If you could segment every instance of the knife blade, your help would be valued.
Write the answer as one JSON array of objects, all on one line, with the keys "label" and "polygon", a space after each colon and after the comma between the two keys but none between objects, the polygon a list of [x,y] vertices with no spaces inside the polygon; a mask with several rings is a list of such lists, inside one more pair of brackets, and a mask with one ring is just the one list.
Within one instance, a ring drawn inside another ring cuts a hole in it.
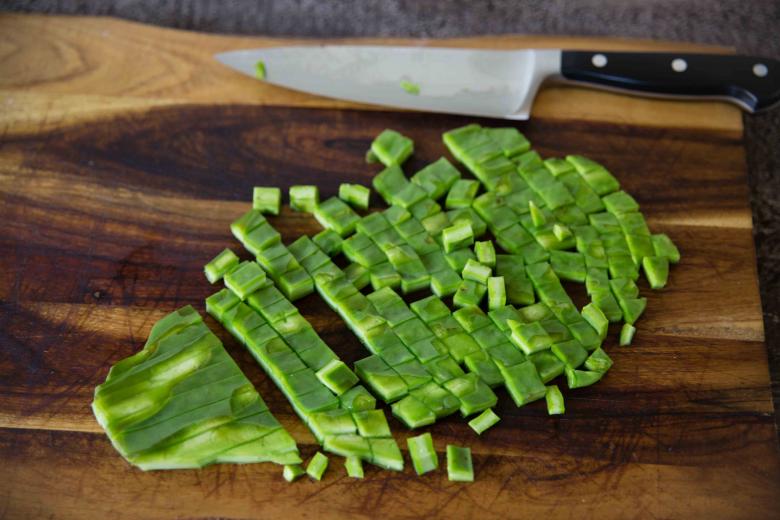
[{"label": "knife blade", "polygon": [[[698,99],[716,98],[732,102],[752,113],[780,102],[780,62],[771,59],[745,56],[705,54],[579,51],[552,49],[491,50],[417,47],[318,45],[266,48],[231,51],[214,56],[223,64],[250,76],[255,76],[257,62],[263,62],[266,73],[264,80],[275,85],[332,98],[406,109],[521,120],[529,118],[533,100],[540,86],[548,82],[560,82],[647,96]],[[413,85],[420,92],[411,92],[407,85]]]}]

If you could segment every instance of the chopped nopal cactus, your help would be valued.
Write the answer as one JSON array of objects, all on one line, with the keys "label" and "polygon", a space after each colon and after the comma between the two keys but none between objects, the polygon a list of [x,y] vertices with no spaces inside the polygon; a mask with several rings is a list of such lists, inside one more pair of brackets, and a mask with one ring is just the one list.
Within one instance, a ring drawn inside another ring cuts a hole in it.
[{"label": "chopped nopal cactus", "polygon": [[253,191],[253,209],[259,210],[263,213],[268,213],[274,215],[278,215],[280,210],[281,202],[281,189],[276,187],[255,187]]},{"label": "chopped nopal cactus", "polygon": [[588,351],[575,339],[569,340],[554,344],[551,349],[552,353],[567,366],[574,368],[579,367],[588,358]]},{"label": "chopped nopal cactus", "polygon": [[468,369],[475,374],[486,384],[491,387],[496,387],[502,383],[503,379],[496,365],[483,350],[465,356],[464,361]]},{"label": "chopped nopal cactus", "polygon": [[402,397],[408,393],[408,386],[400,376],[379,356],[373,355],[360,360],[355,363],[355,371],[359,377],[381,397],[386,402],[392,402]]},{"label": "chopped nopal cactus", "polygon": [[230,224],[230,228],[232,233],[238,240],[243,241],[247,234],[256,228],[268,222],[260,210],[252,209],[247,212]]},{"label": "chopped nopal cactus", "polygon": [[458,249],[465,248],[471,245],[474,240],[474,235],[473,230],[470,224],[466,222],[461,222],[450,227],[446,228],[442,231],[442,241],[445,252],[450,253]]},{"label": "chopped nopal cactus", "polygon": [[476,433],[481,435],[483,432],[499,422],[500,418],[494,413],[492,409],[487,409],[479,415],[471,420],[468,424]]},{"label": "chopped nopal cactus", "polygon": [[326,229],[315,235],[312,240],[324,253],[330,256],[333,256],[340,252],[342,247],[343,239],[338,233],[331,229]]},{"label": "chopped nopal cactus", "polygon": [[404,467],[403,457],[399,448],[395,440],[391,438],[371,438],[369,442],[371,450],[371,462],[376,465],[389,470],[402,471]]},{"label": "chopped nopal cactus", "polygon": [[589,386],[599,381],[603,376],[603,372],[586,371],[569,368],[567,367],[565,371],[568,387],[571,389],[579,388]]},{"label": "chopped nopal cactus", "polygon": [[598,347],[588,358],[585,362],[585,367],[589,370],[595,372],[601,372],[603,373],[609,370],[613,364],[612,359],[607,355],[605,351]]},{"label": "chopped nopal cactus", "polygon": [[469,259],[475,260],[476,258],[472,250],[465,247],[451,252],[444,255],[445,260],[449,267],[457,272],[461,272]]},{"label": "chopped nopal cactus", "polygon": [[453,298],[453,302],[455,306],[459,307],[478,306],[487,291],[487,286],[472,280],[463,280],[456,292]]},{"label": "chopped nopal cactus", "polygon": [[562,393],[557,385],[551,385],[546,387],[546,392],[545,396],[547,405],[548,415],[557,415],[565,413],[564,399]]},{"label": "chopped nopal cactus", "polygon": [[356,456],[366,460],[371,458],[371,451],[369,439],[360,436],[353,433],[344,434],[328,435],[322,440],[323,449],[331,453],[345,457]]},{"label": "chopped nopal cactus", "polygon": [[371,285],[374,290],[378,290],[385,287],[392,288],[400,287],[401,283],[401,275],[396,271],[393,268],[389,262],[383,262],[369,268],[369,276]]},{"label": "chopped nopal cactus", "polygon": [[450,312],[448,308],[441,299],[435,296],[430,296],[411,303],[409,307],[418,317],[426,323],[430,323],[436,320],[449,316]]},{"label": "chopped nopal cactus", "polygon": [[584,283],[587,274],[584,256],[580,252],[560,251],[550,251],[550,264],[554,272],[560,279]]},{"label": "chopped nopal cactus", "polygon": [[474,247],[474,251],[478,261],[482,264],[492,268],[496,266],[496,252],[492,241],[476,241]]},{"label": "chopped nopal cactus", "polygon": [[474,260],[468,259],[462,271],[462,276],[464,280],[472,280],[481,284],[486,285],[488,279],[491,275],[491,271],[490,267],[482,264]]},{"label": "chopped nopal cactus", "polygon": [[650,236],[656,256],[666,257],[670,263],[678,263],[680,259],[680,252],[676,246],[666,234],[658,234]]},{"label": "chopped nopal cactus", "polygon": [[497,142],[503,151],[506,157],[513,157],[528,151],[531,145],[527,138],[515,128],[507,127],[509,128],[491,128],[486,130],[490,138]]},{"label": "chopped nopal cactus", "polygon": [[391,432],[384,413],[382,410],[365,410],[363,411],[353,412],[352,416],[357,426],[359,434],[364,437],[370,438],[387,437],[391,437]]},{"label": "chopped nopal cactus", "polygon": [[345,462],[345,468],[349,477],[361,479],[364,478],[364,472],[361,458],[353,455],[346,457]]},{"label": "chopped nopal cactus", "polygon": [[609,213],[616,214],[635,212],[639,210],[639,205],[633,197],[624,191],[621,190],[602,197],[603,204]]},{"label": "chopped nopal cactus", "polygon": [[434,380],[410,392],[411,395],[418,399],[427,407],[432,411],[437,418],[445,417],[457,411],[460,406],[460,400],[440,385],[439,379],[448,380],[454,378],[453,374],[463,374],[462,370],[457,370],[446,375],[446,377],[441,377],[447,369],[450,363],[455,363],[450,357],[443,357],[433,361],[439,361],[435,368],[429,364],[425,365],[426,369],[432,372],[439,369],[445,369],[434,374]]},{"label": "chopped nopal cactus", "polygon": [[646,298],[643,297],[639,298],[632,298],[618,299],[619,304],[623,312],[625,322],[633,325],[645,310],[647,302]]},{"label": "chopped nopal cactus", "polygon": [[300,464],[294,464],[290,465],[284,465],[283,475],[284,479],[288,482],[292,482],[296,480],[306,473],[306,472]]},{"label": "chopped nopal cactus", "polygon": [[619,341],[619,346],[629,346],[632,342],[637,328],[630,324],[625,323],[621,329]]},{"label": "chopped nopal cactus", "polygon": [[543,350],[549,349],[552,345],[553,341],[544,328],[539,322],[521,323],[514,320],[507,320],[511,333],[510,339],[527,355]]},{"label": "chopped nopal cactus", "polygon": [[554,236],[560,241],[563,242],[570,238],[572,235],[571,229],[568,226],[556,223],[555,223],[552,228]]},{"label": "chopped nopal cactus", "polygon": [[438,456],[434,447],[432,437],[430,433],[426,433],[415,437],[408,437],[407,442],[411,459],[417,475],[422,475],[428,472],[438,469]]},{"label": "chopped nopal cactus", "polygon": [[339,396],[340,407],[355,412],[373,410],[376,406],[376,399],[361,385],[356,385]]},{"label": "chopped nopal cactus", "polygon": [[357,384],[358,380],[357,376],[348,368],[346,364],[339,360],[334,359],[316,372],[317,378],[327,387],[337,395],[341,395],[352,387]]},{"label": "chopped nopal cactus", "polygon": [[488,309],[493,310],[503,308],[506,304],[506,296],[505,279],[502,275],[497,277],[492,277],[488,278],[487,286],[488,292]]},{"label": "chopped nopal cactus", "polygon": [[314,185],[294,185],[289,188],[290,205],[293,210],[300,211],[304,211],[312,214],[319,203],[319,188]]},{"label": "chopped nopal cactus", "polygon": [[461,174],[446,158],[442,157],[416,173],[411,179],[412,182],[417,184],[427,191],[429,196],[434,200],[438,199],[450,190],[454,184],[460,179]]},{"label": "chopped nopal cactus", "polygon": [[371,144],[371,151],[385,166],[400,165],[413,153],[414,147],[412,140],[393,130],[385,129]]},{"label": "chopped nopal cactus", "polygon": [[323,227],[334,230],[342,237],[349,235],[354,231],[356,225],[360,218],[345,202],[340,199],[335,197],[331,197],[317,206],[314,212],[314,216]]},{"label": "chopped nopal cactus", "polygon": [[461,447],[453,445],[446,445],[448,479],[451,481],[466,482],[473,482],[474,478],[473,467],[471,455],[471,450],[467,447]]},{"label": "chopped nopal cactus", "polygon": [[[399,166],[394,164],[388,166],[373,178],[372,183],[375,190],[390,204],[394,203],[396,195],[399,193],[410,183]],[[403,213],[399,213],[398,217],[402,217],[405,212],[408,219],[409,213],[399,206],[396,212],[402,211]],[[391,217],[392,208],[386,212],[386,216]]]},{"label": "chopped nopal cactus", "polygon": [[206,309],[209,314],[221,321],[223,316],[224,316],[232,309],[238,305],[241,301],[233,292],[225,288],[210,296],[206,300]]},{"label": "chopped nopal cactus", "polygon": [[669,269],[669,260],[664,256],[647,256],[642,259],[642,266],[651,288],[654,289],[662,289],[666,284],[668,279]]},{"label": "chopped nopal cactus", "polygon": [[600,196],[606,195],[620,189],[619,181],[605,168],[597,163],[580,156],[567,156],[565,159],[574,165],[577,171],[591,188]]},{"label": "chopped nopal cactus", "polygon": [[515,403],[519,407],[536,400],[543,398],[546,393],[545,386],[537,371],[536,367],[530,360],[510,367],[498,366],[505,380],[506,387]]},{"label": "chopped nopal cactus", "polygon": [[456,292],[462,281],[460,277],[452,268],[446,268],[430,274],[431,282],[431,289],[434,294],[439,297],[449,296]]},{"label": "chopped nopal cactus", "polygon": [[445,201],[445,208],[450,209],[463,208],[470,207],[479,189],[479,182],[471,179],[458,179],[452,186],[449,191]]},{"label": "chopped nopal cactus", "polygon": [[245,300],[250,294],[259,289],[266,279],[266,273],[257,263],[246,261],[240,264],[224,276],[225,285],[242,300]]},{"label": "chopped nopal cactus", "polygon": [[369,269],[359,264],[350,264],[345,270],[344,268],[344,273],[348,281],[354,285],[360,291],[370,283],[370,273]]},{"label": "chopped nopal cactus", "polygon": [[453,316],[457,321],[466,331],[470,333],[487,326],[491,324],[490,318],[477,306],[466,306],[453,313]]},{"label": "chopped nopal cactus", "polygon": [[[373,185],[390,208],[361,217],[349,206],[368,207],[368,188],[344,184],[337,197],[319,203],[316,186],[300,186],[290,191],[291,207],[310,210],[327,229],[312,239],[303,236],[286,247],[262,212],[274,212],[266,191],[258,205],[231,225],[231,230],[268,274],[247,297],[247,286],[258,282],[242,271],[251,268],[226,254],[224,267],[215,259],[207,274],[213,281],[226,274],[231,289],[207,298],[207,309],[253,354],[282,389],[326,451],[400,470],[404,462],[375,399],[361,386],[355,386],[357,377],[390,405],[395,415],[413,429],[459,410],[465,416],[485,411],[471,423],[479,431],[497,418],[489,409],[498,400],[491,387],[505,384],[517,406],[546,397],[549,414],[563,413],[563,400],[559,388],[543,386],[565,372],[570,389],[594,384],[613,364],[601,347],[610,322],[625,321],[620,343],[628,343],[646,303],[636,284],[641,267],[653,288],[665,285],[670,263],[679,260],[679,252],[666,235],[652,235],[637,203],[604,167],[581,156],[543,160],[520,133],[511,128],[487,129],[472,125],[447,132],[443,138],[448,149],[479,181],[461,179],[459,171],[443,157],[407,179],[399,165],[412,153],[412,142],[394,131],[386,131],[375,140],[367,159],[382,161],[387,167],[374,178]],[[325,344],[289,300],[308,294],[314,288],[374,355],[355,363],[356,377]],[[584,282],[591,301],[580,313],[560,280]],[[407,304],[399,294],[430,288],[435,295]],[[473,242],[488,231],[508,254],[497,255],[492,241]],[[352,264],[342,269],[328,257],[341,251]],[[452,313],[440,297],[448,295],[459,309]],[[487,292],[489,317],[478,307]],[[376,290],[368,296],[359,291],[370,283]],[[436,201],[446,194],[447,211]],[[487,191],[476,198],[481,184]]]},{"label": "chopped nopal cactus", "polygon": [[364,210],[368,208],[370,201],[370,189],[364,186],[357,184],[342,183],[339,188],[339,198],[343,200],[352,206]]},{"label": "chopped nopal cactus", "polygon": [[539,376],[543,383],[547,383],[562,374],[565,369],[565,364],[550,350],[545,350],[528,356],[527,359],[534,365]]},{"label": "chopped nopal cactus", "polygon": [[543,226],[547,223],[547,219],[545,215],[539,207],[535,204],[533,200],[529,200],[528,204],[531,217],[534,227],[539,227]]},{"label": "chopped nopal cactus", "polygon": [[474,373],[467,373],[466,375],[452,379],[444,383],[444,387],[451,393],[460,400],[460,409],[461,415],[465,417],[492,407],[497,403],[497,397],[493,391]]},{"label": "chopped nopal cactus", "polygon": [[609,321],[599,307],[591,303],[582,308],[582,314],[583,317],[596,331],[602,339],[606,338],[609,324]]},{"label": "chopped nopal cactus", "polygon": [[208,281],[212,284],[222,279],[222,277],[236,267],[239,263],[239,259],[232,250],[226,248],[208,263],[204,268],[205,275]]},{"label": "chopped nopal cactus", "polygon": [[322,453],[318,451],[310,460],[306,468],[306,473],[313,479],[319,481],[321,480],[328,466],[328,458]]}]

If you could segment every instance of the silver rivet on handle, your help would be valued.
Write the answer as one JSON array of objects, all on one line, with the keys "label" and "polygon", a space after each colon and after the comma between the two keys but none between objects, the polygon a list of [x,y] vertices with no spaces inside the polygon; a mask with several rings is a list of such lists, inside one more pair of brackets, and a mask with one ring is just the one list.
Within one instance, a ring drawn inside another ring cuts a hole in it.
[{"label": "silver rivet on handle", "polygon": [[592,63],[595,67],[599,68],[603,68],[607,63],[607,57],[603,54],[595,54],[592,58]]}]

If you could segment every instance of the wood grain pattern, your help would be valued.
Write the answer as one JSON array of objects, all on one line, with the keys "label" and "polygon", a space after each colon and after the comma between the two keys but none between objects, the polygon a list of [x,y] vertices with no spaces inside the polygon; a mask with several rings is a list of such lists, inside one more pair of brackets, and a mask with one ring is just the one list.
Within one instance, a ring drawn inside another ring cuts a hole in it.
[{"label": "wood grain pattern", "polygon": [[[378,169],[363,162],[363,154],[374,134],[389,126],[414,138],[417,148],[408,173],[445,153],[439,134],[473,118],[345,109],[326,100],[296,98],[278,89],[246,84],[205,62],[209,52],[276,41],[197,35],[99,19],[2,16],[0,22],[0,358],[0,517],[143,518],[155,517],[490,518],[541,515],[552,517],[697,517],[771,518],[780,506],[780,469],[756,277],[740,120],[719,104],[684,106],[676,117],[667,103],[618,98],[623,118],[608,110],[594,115],[579,92],[570,91],[571,106],[553,101],[538,117],[517,126],[545,156],[580,152],[606,164],[640,203],[653,230],[666,232],[681,246],[683,261],[672,269],[670,287],[658,293],[641,286],[650,301],[632,348],[616,349],[614,329],[607,344],[616,365],[599,385],[566,393],[567,414],[548,418],[543,402],[517,409],[499,390],[499,425],[477,438],[462,419],[451,417],[430,428],[440,454],[448,442],[472,446],[478,482],[467,486],[448,482],[444,471],[422,477],[368,469],[365,481],[348,480],[335,456],[323,483],[284,484],[278,467],[270,465],[216,466],[197,471],[141,473],[118,457],[88,409],[94,386],[103,380],[110,365],[140,348],[152,324],[170,310],[189,303],[203,312],[203,298],[215,290],[203,280],[202,265],[223,247],[239,248],[227,225],[247,208],[252,185],[316,183],[330,196],[341,182],[368,183]],[[316,449],[315,441],[253,359],[210,318],[206,320],[308,456]],[[366,351],[318,297],[312,294],[298,305],[325,339],[348,363],[366,355]],[[320,229],[311,217],[286,210],[273,221],[287,241]],[[456,42],[483,45],[554,45],[557,40],[511,38]],[[616,43],[577,39],[566,44],[605,47]],[[399,442],[410,434],[393,418],[390,423]],[[163,54],[126,53],[153,43]],[[45,63],[44,69],[21,65]]]}]

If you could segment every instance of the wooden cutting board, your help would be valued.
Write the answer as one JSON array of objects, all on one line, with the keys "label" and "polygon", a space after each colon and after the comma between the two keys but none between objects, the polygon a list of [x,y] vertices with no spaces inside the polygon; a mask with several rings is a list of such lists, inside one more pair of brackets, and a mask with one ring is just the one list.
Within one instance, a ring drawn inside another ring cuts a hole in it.
[{"label": "wooden cutting board", "polygon": [[[0,517],[118,518],[123,517],[407,518],[604,517],[771,517],[779,508],[780,470],[753,247],[740,113],[730,105],[643,100],[559,86],[540,93],[531,121],[517,124],[545,157],[581,153],[604,163],[639,201],[654,231],[668,233],[680,247],[684,260],[672,269],[669,287],[658,293],[641,286],[650,303],[631,348],[617,349],[614,330],[607,344],[616,365],[599,385],[566,393],[567,414],[548,418],[543,401],[518,409],[499,391],[500,424],[478,438],[459,417],[451,417],[430,428],[440,453],[448,442],[472,446],[477,481],[469,485],[448,482],[444,470],[418,478],[409,467],[402,474],[369,468],[364,481],[348,480],[336,456],[323,482],[284,483],[278,465],[217,465],[197,471],[141,472],[125,463],[102,434],[89,409],[93,388],[104,379],[110,365],[140,348],[153,322],[172,310],[189,303],[203,312],[203,299],[214,290],[202,277],[202,265],[224,247],[237,248],[227,225],[249,207],[251,186],[317,183],[325,195],[335,194],[339,182],[368,183],[378,169],[362,159],[371,138],[387,126],[414,138],[417,150],[408,172],[445,153],[439,134],[474,118],[375,110],[287,91],[246,78],[216,64],[210,55],[223,50],[282,44],[288,41],[185,33],[108,19],[3,15],[0,19],[0,396]],[[686,45],[631,41],[529,37],[491,37],[444,41],[402,41],[411,45],[717,50]],[[208,322],[309,457],[316,448],[313,439],[253,360],[209,317]],[[301,301],[299,306],[330,346],[350,363],[367,353],[315,294]],[[287,211],[273,221],[287,241],[319,229],[309,216]],[[393,419],[392,427],[401,445],[408,433]],[[489,126],[507,122],[476,120]]]}]

